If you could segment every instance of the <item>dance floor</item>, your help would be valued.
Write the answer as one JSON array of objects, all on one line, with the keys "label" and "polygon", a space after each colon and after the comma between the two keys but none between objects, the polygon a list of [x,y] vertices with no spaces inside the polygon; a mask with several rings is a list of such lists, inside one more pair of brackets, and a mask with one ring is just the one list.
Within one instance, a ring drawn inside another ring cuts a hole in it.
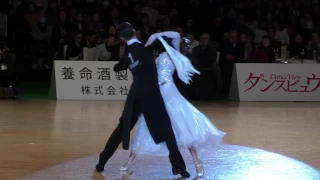
[{"label": "dance floor", "polygon": [[[116,126],[123,107],[123,102],[101,101],[0,101],[0,180],[14,180],[18,179],[29,180],[119,180],[123,179],[148,180],[166,180],[180,178],[171,174],[170,165],[167,157],[147,156],[138,157],[136,165],[128,172],[122,173],[117,170],[126,160],[129,152],[119,149],[106,166],[106,170],[102,173],[94,173],[94,167],[97,162],[98,154],[102,149],[111,132]],[[226,132],[223,145],[217,147],[209,152],[200,153],[206,171],[204,179],[209,180],[320,180],[320,174],[320,129],[320,103],[289,103],[271,102],[267,103],[249,102],[242,103],[232,102],[197,102],[193,104],[206,114],[219,129]],[[184,157],[191,175],[191,179],[197,179],[195,170],[189,153],[183,152]]]}]

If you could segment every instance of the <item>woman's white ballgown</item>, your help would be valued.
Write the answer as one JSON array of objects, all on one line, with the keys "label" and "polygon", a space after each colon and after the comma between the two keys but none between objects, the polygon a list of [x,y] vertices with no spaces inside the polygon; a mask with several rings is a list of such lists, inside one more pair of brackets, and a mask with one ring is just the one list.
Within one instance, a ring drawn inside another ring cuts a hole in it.
[{"label": "woman's white ballgown", "polygon": [[[211,149],[220,144],[225,133],[219,130],[211,123],[209,119],[183,97],[178,90],[174,82],[172,76],[176,68],[180,79],[186,83],[190,81],[193,74],[199,72],[194,69],[189,59],[184,56],[176,50],[180,47],[177,45],[180,40],[180,36],[174,32],[166,32],[156,36],[163,44],[167,51],[159,56],[156,61],[158,74],[159,85],[166,109],[170,117],[173,129],[180,151],[188,151],[188,147],[194,147],[198,152],[207,149]],[[149,132],[143,115],[141,115],[131,146],[133,152],[142,155],[154,155],[158,156],[160,155],[164,156],[170,154],[165,143],[155,144]],[[176,49],[169,46],[160,35],[164,35],[170,38],[173,38],[173,43]]]}]

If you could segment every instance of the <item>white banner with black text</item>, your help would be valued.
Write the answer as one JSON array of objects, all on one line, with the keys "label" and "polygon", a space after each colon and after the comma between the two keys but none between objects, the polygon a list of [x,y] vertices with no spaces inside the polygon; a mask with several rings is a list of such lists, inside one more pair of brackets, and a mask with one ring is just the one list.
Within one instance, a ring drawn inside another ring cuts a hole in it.
[{"label": "white banner with black text", "polygon": [[236,64],[234,67],[232,82],[230,90],[229,98],[234,100],[247,101],[320,101],[320,64]]},{"label": "white banner with black text", "polygon": [[129,91],[132,81],[132,74],[127,70],[117,73],[113,71],[113,67],[118,62],[83,61],[60,61],[56,60],[54,65],[56,95],[57,99],[66,100],[125,100]]}]

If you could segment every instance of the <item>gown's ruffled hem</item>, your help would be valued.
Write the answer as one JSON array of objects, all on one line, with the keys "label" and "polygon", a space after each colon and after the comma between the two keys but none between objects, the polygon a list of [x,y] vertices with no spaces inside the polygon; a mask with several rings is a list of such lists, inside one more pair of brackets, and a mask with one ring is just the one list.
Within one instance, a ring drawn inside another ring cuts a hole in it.
[{"label": "gown's ruffled hem", "polygon": [[[226,133],[219,130],[212,124],[208,118],[185,99],[179,92],[174,83],[170,83],[161,88],[161,92],[164,99],[165,104],[172,123],[172,127],[176,138],[178,147],[181,152],[189,152],[189,147],[193,147],[199,152],[207,151],[211,151],[221,144],[222,140]],[[137,128],[136,133],[132,142],[132,150],[135,154],[142,155],[163,156],[167,156],[169,152],[165,143],[155,144],[149,132],[147,127],[143,116],[141,116],[140,121]]]},{"label": "gown's ruffled hem", "polygon": [[[178,143],[178,147],[181,153],[189,153],[189,147],[191,147],[195,148],[198,153],[203,153],[213,151],[213,150],[218,148],[221,145],[223,137],[227,134],[223,132],[222,131],[220,136],[215,136],[214,138],[206,137],[207,141],[206,143],[202,143],[196,142],[192,144],[186,145],[181,145],[181,142],[176,142]],[[130,149],[137,155],[157,156],[168,156],[169,154],[169,152],[165,143],[161,143],[156,145],[160,147],[155,149],[140,149],[142,148],[136,149]],[[210,142],[212,142],[211,144],[207,144]]]}]

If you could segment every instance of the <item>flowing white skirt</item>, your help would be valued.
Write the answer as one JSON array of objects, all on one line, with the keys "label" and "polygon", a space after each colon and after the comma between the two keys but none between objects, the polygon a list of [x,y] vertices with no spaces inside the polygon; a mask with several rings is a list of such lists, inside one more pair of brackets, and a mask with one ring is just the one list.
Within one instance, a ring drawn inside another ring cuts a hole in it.
[{"label": "flowing white skirt", "polygon": [[[188,147],[194,147],[197,151],[208,150],[212,149],[221,143],[223,136],[224,138],[225,133],[219,130],[211,123],[209,119],[191,104],[181,95],[174,83],[168,83],[159,87],[168,113],[171,120],[172,125],[173,129],[180,151],[188,151]],[[137,154],[144,155],[167,156],[169,152],[165,143],[155,144],[150,134],[148,129],[143,115],[142,115],[138,124],[131,146],[132,151]]]}]

